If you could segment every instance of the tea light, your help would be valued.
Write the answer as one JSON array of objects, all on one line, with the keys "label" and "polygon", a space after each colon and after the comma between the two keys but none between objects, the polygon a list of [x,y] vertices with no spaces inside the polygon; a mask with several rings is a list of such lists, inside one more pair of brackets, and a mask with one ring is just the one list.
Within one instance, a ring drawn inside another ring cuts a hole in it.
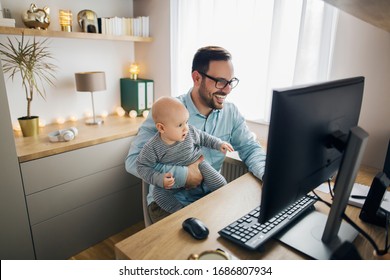
[{"label": "tea light", "polygon": [[101,116],[103,118],[107,118],[108,114],[109,113],[105,110],[106,111],[102,111]]},{"label": "tea light", "polygon": [[21,131],[21,127],[20,127],[19,123],[14,123],[13,126],[13,130],[16,131]]},{"label": "tea light", "polygon": [[144,110],[142,114],[144,118],[147,118],[149,113],[149,110],[145,110],[145,112]]},{"label": "tea light", "polygon": [[41,128],[46,126],[46,120],[42,119],[39,119],[39,127],[41,127]]},{"label": "tea light", "polygon": [[74,122],[78,121],[78,117],[75,115],[71,115],[69,118],[70,121]]},{"label": "tea light", "polygon": [[137,112],[135,110],[131,110],[129,113],[129,117],[132,118],[136,118],[137,116]]},{"label": "tea light", "polygon": [[125,110],[121,107],[117,107],[116,112],[118,116],[123,117],[125,114]]},{"label": "tea light", "polygon": [[65,118],[61,117],[57,117],[59,118],[56,118],[56,123],[59,124],[64,124],[65,122]]}]

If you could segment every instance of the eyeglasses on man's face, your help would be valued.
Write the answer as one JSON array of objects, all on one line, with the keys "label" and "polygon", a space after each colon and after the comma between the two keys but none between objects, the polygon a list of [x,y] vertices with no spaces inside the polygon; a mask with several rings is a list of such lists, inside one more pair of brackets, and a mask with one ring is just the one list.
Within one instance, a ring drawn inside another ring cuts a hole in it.
[{"label": "eyeglasses on man's face", "polygon": [[215,87],[218,89],[223,89],[228,85],[230,85],[231,89],[235,88],[238,84],[239,83],[239,79],[235,78],[235,77],[228,81],[222,78],[217,78],[210,76],[203,72],[199,71],[198,71],[200,74],[214,81],[215,81]]}]

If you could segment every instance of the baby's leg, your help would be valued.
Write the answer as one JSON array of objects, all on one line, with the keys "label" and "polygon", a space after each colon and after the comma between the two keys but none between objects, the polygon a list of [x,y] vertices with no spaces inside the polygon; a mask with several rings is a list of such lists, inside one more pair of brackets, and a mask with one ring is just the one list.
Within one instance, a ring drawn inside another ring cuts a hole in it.
[{"label": "baby's leg", "polygon": [[170,213],[174,213],[184,207],[183,206],[176,198],[173,191],[167,190],[163,188],[155,186],[153,193],[153,198],[158,205],[164,210]]},{"label": "baby's leg", "polygon": [[208,188],[212,191],[213,191],[227,184],[227,182],[225,178],[217,171],[206,161],[204,159],[199,165],[199,169],[203,176],[204,180],[204,182]]}]

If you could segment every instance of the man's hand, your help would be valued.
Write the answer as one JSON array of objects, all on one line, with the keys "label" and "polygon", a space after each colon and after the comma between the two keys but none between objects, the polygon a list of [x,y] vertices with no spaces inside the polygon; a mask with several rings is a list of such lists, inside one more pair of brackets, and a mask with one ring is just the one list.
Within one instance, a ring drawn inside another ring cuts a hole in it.
[{"label": "man's hand", "polygon": [[197,187],[202,182],[203,178],[203,177],[198,167],[199,163],[203,161],[205,157],[201,156],[197,161],[192,164],[188,166],[188,171],[186,183],[186,189],[189,189]]}]

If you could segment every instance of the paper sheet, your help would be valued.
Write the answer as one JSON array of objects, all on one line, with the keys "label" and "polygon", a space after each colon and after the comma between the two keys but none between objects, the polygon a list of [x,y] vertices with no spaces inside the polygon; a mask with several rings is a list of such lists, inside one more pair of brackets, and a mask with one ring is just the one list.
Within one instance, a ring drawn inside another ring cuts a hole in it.
[{"label": "paper sheet", "polygon": [[[352,195],[367,196],[369,190],[369,186],[356,183],[355,183],[351,192],[351,196],[350,195],[349,199],[348,204],[361,208],[364,205],[365,199],[361,199],[351,198]],[[387,211],[390,212],[390,191],[386,191],[383,199],[380,207]],[[324,183],[319,186],[315,189],[325,193],[329,193],[329,190],[328,183]],[[333,183],[332,185],[332,190],[333,188]]]}]

